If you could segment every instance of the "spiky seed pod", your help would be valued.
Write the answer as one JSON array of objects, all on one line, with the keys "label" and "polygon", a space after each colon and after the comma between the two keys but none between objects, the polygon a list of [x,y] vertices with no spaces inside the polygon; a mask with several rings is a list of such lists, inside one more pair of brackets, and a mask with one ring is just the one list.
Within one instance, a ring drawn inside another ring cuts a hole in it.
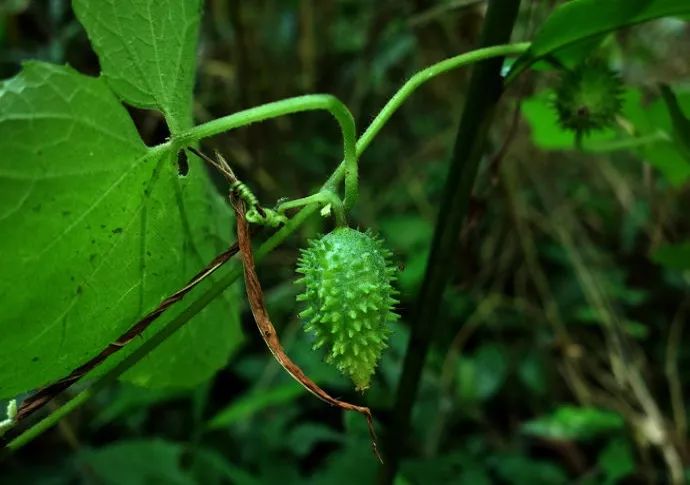
[{"label": "spiky seed pod", "polygon": [[326,352],[326,361],[336,366],[342,373],[351,378],[358,390],[366,389],[391,331],[390,324],[399,318],[392,309],[397,302],[392,284],[395,279],[396,268],[390,263],[391,252],[383,247],[383,243],[369,231],[365,233],[347,227],[336,229],[323,237],[310,241],[308,249],[302,251],[297,270],[304,276],[296,282],[306,286],[306,291],[296,298],[307,306],[299,315],[306,321],[305,330],[313,334],[315,338],[314,349],[323,348]]},{"label": "spiky seed pod", "polygon": [[616,117],[621,112],[623,84],[620,76],[598,60],[589,60],[581,63],[572,70],[563,73],[556,91],[555,107],[561,126],[566,129],[574,131],[578,136],[613,125]]}]

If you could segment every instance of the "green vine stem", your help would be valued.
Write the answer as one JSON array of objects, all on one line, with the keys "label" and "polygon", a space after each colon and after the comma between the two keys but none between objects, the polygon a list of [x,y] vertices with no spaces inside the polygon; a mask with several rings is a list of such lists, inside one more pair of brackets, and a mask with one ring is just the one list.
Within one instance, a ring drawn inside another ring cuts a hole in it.
[{"label": "green vine stem", "polygon": [[324,205],[330,204],[331,210],[333,211],[337,226],[341,227],[347,225],[347,221],[343,202],[340,199],[334,192],[329,189],[323,189],[313,195],[298,199],[286,201],[279,205],[277,210],[282,213],[286,210],[293,208],[306,206],[312,204],[317,204]]},{"label": "green vine stem", "polygon": [[356,130],[353,116],[345,105],[334,96],[326,94],[312,94],[285,99],[234,113],[194,127],[178,135],[173,141],[178,147],[186,147],[202,139],[254,123],[290,114],[308,111],[326,110],[336,119],[340,127],[343,143],[345,178],[345,197],[344,201],[345,209],[349,210],[357,200],[358,194],[358,169],[356,144]]},{"label": "green vine stem", "polygon": [[[83,391],[12,440],[7,446],[11,450],[19,449],[84,403],[99,390],[113,382],[122,374],[137,363],[202,310],[228,287],[241,277],[242,271],[236,262],[228,272],[161,329],[147,340],[137,349],[92,383],[91,387]],[[355,144],[355,174],[357,160],[395,112],[415,90],[427,81],[445,72],[481,61],[494,58],[519,55],[528,50],[530,43],[517,43],[483,48],[453,57],[426,68],[411,77],[388,102]],[[310,95],[276,102],[247,110],[197,126],[180,135],[173,144],[169,142],[150,149],[156,153],[166,150],[175,151],[200,139],[251,123],[271,118],[280,110],[284,114],[320,109],[326,106],[333,107],[339,103],[336,98],[325,95]],[[313,204],[303,208],[259,247],[255,255],[256,263],[260,261],[301,226],[303,222],[317,210],[317,206]],[[336,169],[324,184],[322,189],[334,190],[345,175],[348,162],[346,158]],[[309,107],[299,104],[296,99],[311,99]],[[313,102],[314,96],[325,96],[318,103]]]}]

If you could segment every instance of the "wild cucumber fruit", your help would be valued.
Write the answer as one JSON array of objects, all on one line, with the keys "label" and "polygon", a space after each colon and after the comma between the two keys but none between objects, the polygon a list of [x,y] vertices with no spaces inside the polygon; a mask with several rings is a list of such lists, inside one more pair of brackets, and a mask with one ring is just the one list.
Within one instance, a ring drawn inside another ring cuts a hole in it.
[{"label": "wild cucumber fruit", "polygon": [[596,60],[589,60],[581,63],[572,70],[564,73],[556,90],[555,106],[561,127],[574,131],[579,135],[586,134],[590,131],[597,130],[613,125],[622,107],[621,94],[624,86],[618,74],[608,68],[603,62]]},{"label": "wild cucumber fruit", "polygon": [[393,298],[396,293],[391,283],[395,280],[396,269],[390,262],[391,252],[384,248],[382,241],[368,231],[364,233],[344,226],[316,240],[310,241],[308,249],[302,251],[297,270],[304,276],[296,282],[305,284],[307,290],[296,298],[306,303],[306,309],[299,314],[306,322],[305,330],[315,335],[314,349],[324,348],[326,352],[326,361],[336,366],[342,373],[351,378],[358,390],[366,389],[391,331],[390,324],[398,319],[392,308],[398,302]]}]

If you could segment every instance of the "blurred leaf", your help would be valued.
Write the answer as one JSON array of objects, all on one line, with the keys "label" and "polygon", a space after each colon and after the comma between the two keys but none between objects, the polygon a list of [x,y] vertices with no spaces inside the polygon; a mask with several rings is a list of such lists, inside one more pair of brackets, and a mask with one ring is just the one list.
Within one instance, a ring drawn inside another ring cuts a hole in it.
[{"label": "blurred leaf", "polygon": [[638,237],[644,237],[644,230],[646,226],[650,221],[651,211],[649,202],[644,199],[640,198],[635,200],[629,210],[622,215],[624,217],[620,236],[621,246],[626,253],[632,253],[635,247]]},{"label": "blurred leaf", "polygon": [[97,449],[89,449],[79,452],[77,460],[82,466],[87,467],[91,476],[97,479],[98,483],[118,485],[124,484],[131,485],[147,485],[153,483],[184,485],[196,483],[181,467],[181,460],[183,449],[181,445],[160,440],[134,440],[132,441],[122,441]]},{"label": "blurred leaf", "polygon": [[490,461],[495,469],[499,477],[511,485],[531,485],[535,484],[544,485],[557,485],[569,483],[570,481],[564,471],[556,464],[541,460],[537,460],[524,456],[498,453],[491,457]]},{"label": "blurred leaf", "polygon": [[493,483],[485,465],[475,457],[463,451],[452,451],[439,456],[405,460],[401,465],[400,474],[405,477],[408,482],[415,485],[424,484],[489,485]]},{"label": "blurred leaf", "polygon": [[535,35],[528,51],[520,57],[513,67],[510,75],[515,75],[526,68],[538,59],[551,54],[558,56],[558,51],[575,43],[625,27],[661,17],[680,15],[690,13],[690,3],[686,0],[572,0],[557,7],[541,26]]},{"label": "blurred leaf", "polygon": [[425,273],[429,249],[425,247],[425,249],[414,252],[405,263],[404,267],[398,276],[398,284],[403,295],[414,295],[421,284],[423,277]]},{"label": "blurred leaf", "polygon": [[686,159],[690,162],[690,121],[684,114],[676,96],[672,90],[666,85],[661,84],[661,88],[662,99],[666,105],[670,116],[674,138],[679,149]]},{"label": "blurred leaf", "polygon": [[404,58],[409,57],[416,45],[416,38],[402,22],[397,25],[388,24],[388,33],[379,41],[381,45],[378,49],[374,60],[371,64],[369,75],[371,84],[376,87],[382,86],[385,80],[387,71],[392,68],[404,64]]},{"label": "blurred leaf", "polygon": [[[283,344],[287,353],[302,369],[311,379],[321,386],[331,389],[352,389],[351,380],[338,371],[334,366],[325,365],[323,359],[323,352],[313,350],[314,338],[304,330],[300,322],[295,322],[294,330],[290,327],[290,334],[283,336]],[[249,381],[254,381],[262,376],[264,372],[272,372],[275,377],[272,382],[279,384],[291,384],[296,382],[287,374],[269,353],[261,353],[245,357],[234,364],[236,371],[244,378]]]},{"label": "blurred leaf", "polygon": [[187,392],[176,389],[148,389],[121,382],[119,385],[109,390],[110,394],[105,399],[94,418],[90,420],[89,424],[92,428],[96,429],[126,416],[135,411],[146,411],[151,407],[156,404],[171,400],[182,396],[186,396]]},{"label": "blurred leaf", "polygon": [[395,249],[400,251],[411,252],[416,249],[419,249],[428,245],[433,234],[433,225],[427,220],[418,215],[404,214],[389,216],[381,219],[380,224],[381,231],[387,243]]},{"label": "blurred leaf", "polygon": [[398,283],[403,294],[411,295],[415,293],[420,284],[425,271],[429,245],[433,232],[433,225],[427,220],[418,215],[406,214],[401,214],[383,218],[380,223],[381,232],[387,242],[396,252],[394,260],[402,259],[402,269],[398,277]]},{"label": "blurred leaf", "polygon": [[372,454],[371,447],[368,437],[363,437],[359,439],[350,441],[348,445],[330,454],[323,465],[316,470],[310,477],[309,483],[324,485],[346,485],[375,483],[378,469],[378,463]]},{"label": "blurred leaf", "polygon": [[640,150],[644,155],[644,160],[660,171],[673,186],[678,187],[682,185],[690,179],[690,164],[678,150],[674,143],[670,142],[659,142],[648,145]]},{"label": "blurred leaf", "polygon": [[[640,146],[637,150],[645,161],[660,171],[671,184],[678,187],[690,178],[690,162],[681,152],[678,145],[671,137],[673,130],[673,124],[668,111],[662,99],[657,99],[650,103],[643,103],[642,95],[639,90],[627,90],[624,95],[624,101],[623,116],[634,125],[636,134],[640,137],[656,136],[659,140]],[[680,109],[690,109],[690,91],[685,90],[676,94],[676,99]]]},{"label": "blurred leaf", "polygon": [[627,319],[623,319],[622,324],[623,328],[627,334],[636,339],[646,339],[649,335],[649,328],[643,323],[639,321]]},{"label": "blurred leaf", "polygon": [[622,429],[624,423],[622,418],[614,412],[593,408],[565,405],[560,407],[552,414],[527,422],[522,425],[523,432],[548,439],[569,440],[586,440],[601,434],[608,433]]},{"label": "blurred leaf", "polygon": [[279,386],[272,389],[266,389],[256,390],[249,394],[242,396],[233,402],[214,416],[207,424],[207,429],[216,429],[228,426],[238,421],[247,419],[253,415],[269,407],[273,406],[282,405],[295,399],[306,391],[298,384],[293,381],[288,384]]},{"label": "blurred leaf", "polygon": [[539,396],[543,396],[546,392],[547,386],[544,363],[537,352],[528,352],[521,360],[518,370],[518,375],[520,379],[529,389],[532,392]]},{"label": "blurred leaf", "polygon": [[47,466],[34,460],[31,466],[15,467],[7,466],[3,468],[3,472],[2,479],[4,484],[23,484],[58,485],[73,485],[76,483],[80,483],[79,479],[82,478],[81,482],[84,481],[76,467],[73,459],[62,459],[55,463]]},{"label": "blurred leaf", "polygon": [[[0,4],[0,16],[8,16],[11,14],[15,14],[24,11],[29,6],[30,0],[3,0]],[[0,18],[0,23],[5,19]]]},{"label": "blurred leaf", "polygon": [[654,251],[651,257],[651,260],[669,269],[682,270],[690,270],[690,242],[685,242],[683,243],[662,245]]},{"label": "blurred leaf", "polygon": [[259,480],[246,471],[230,462],[227,457],[214,449],[206,448],[201,448],[194,451],[194,461],[190,470],[198,484],[209,485],[219,484],[219,485],[231,483],[235,485],[261,485],[263,482]]},{"label": "blurred leaf", "polygon": [[598,463],[605,475],[605,484],[615,484],[621,479],[634,472],[635,468],[634,456],[630,446],[624,439],[615,439],[610,441],[604,450],[598,456]]},{"label": "blurred leaf", "polygon": [[459,367],[457,375],[459,395],[463,401],[483,401],[493,396],[500,388],[505,380],[508,366],[504,356],[504,349],[494,344],[485,344],[476,351],[471,358],[460,358],[458,363]]},{"label": "blurred leaf", "polygon": [[[604,325],[600,311],[592,307],[588,304],[584,304],[577,307],[573,315],[578,322],[591,325],[596,325],[600,326]],[[643,339],[647,337],[649,333],[649,330],[646,325],[638,321],[622,318],[620,323],[627,334],[635,338]]]},{"label": "blurred leaf", "polygon": [[311,452],[313,448],[317,443],[326,441],[329,442],[339,442],[343,441],[343,435],[337,432],[328,426],[318,423],[312,423],[308,422],[299,425],[292,429],[287,440],[289,449],[297,456],[304,456]]}]

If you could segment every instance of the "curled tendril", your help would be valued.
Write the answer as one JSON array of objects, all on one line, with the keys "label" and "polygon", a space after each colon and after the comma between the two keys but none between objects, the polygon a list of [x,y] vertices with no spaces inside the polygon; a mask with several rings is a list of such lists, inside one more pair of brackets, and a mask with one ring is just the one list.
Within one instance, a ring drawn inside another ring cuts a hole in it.
[{"label": "curled tendril", "polygon": [[248,187],[246,184],[238,180],[231,184],[230,189],[235,195],[241,199],[250,207],[256,207],[260,205],[258,199]]},{"label": "curled tendril", "polygon": [[275,210],[261,207],[257,198],[246,184],[238,180],[230,185],[230,191],[245,202],[248,208],[245,215],[248,222],[255,224],[263,225],[271,227],[277,227],[287,222],[287,217]]},{"label": "curled tendril", "polygon": [[248,222],[255,224],[264,225],[271,227],[277,227],[284,223],[288,220],[286,216],[274,210],[265,208],[260,208],[259,206],[255,206],[248,209],[245,215]]}]

